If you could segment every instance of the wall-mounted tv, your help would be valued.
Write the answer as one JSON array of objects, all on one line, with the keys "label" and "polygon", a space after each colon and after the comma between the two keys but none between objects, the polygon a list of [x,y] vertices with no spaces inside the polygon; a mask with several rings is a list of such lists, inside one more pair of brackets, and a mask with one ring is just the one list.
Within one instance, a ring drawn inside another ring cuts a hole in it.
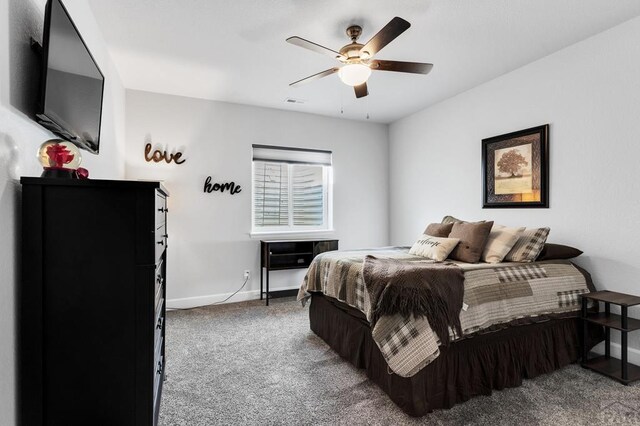
[{"label": "wall-mounted tv", "polygon": [[60,0],[49,0],[46,6],[43,45],[43,68],[41,97],[37,119],[39,123],[59,136],[95,154],[99,152],[102,105],[104,86],[104,77],[67,11]]}]

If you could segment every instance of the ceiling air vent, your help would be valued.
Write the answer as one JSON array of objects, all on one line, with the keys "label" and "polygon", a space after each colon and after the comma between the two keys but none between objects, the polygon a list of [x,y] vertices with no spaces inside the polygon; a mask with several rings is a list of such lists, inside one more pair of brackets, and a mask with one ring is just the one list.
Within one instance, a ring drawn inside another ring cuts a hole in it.
[{"label": "ceiling air vent", "polygon": [[286,98],[285,101],[286,103],[295,104],[303,104],[307,102],[304,100],[292,98]]}]

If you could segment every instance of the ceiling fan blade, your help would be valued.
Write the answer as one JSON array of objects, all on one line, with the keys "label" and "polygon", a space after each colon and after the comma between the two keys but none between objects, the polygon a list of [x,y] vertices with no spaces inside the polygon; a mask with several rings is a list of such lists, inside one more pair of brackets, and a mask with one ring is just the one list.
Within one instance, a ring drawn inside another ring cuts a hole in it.
[{"label": "ceiling fan blade", "polygon": [[354,87],[356,98],[361,98],[368,95],[368,90],[367,83],[365,82],[360,85],[354,86]]},{"label": "ceiling fan blade", "polygon": [[400,61],[378,60],[373,60],[369,63],[371,70],[390,71],[420,74],[428,74],[433,67],[433,64],[427,63],[405,62]]},{"label": "ceiling fan blade", "polygon": [[315,80],[328,76],[337,72],[338,72],[339,68],[340,67],[334,67],[307,77],[289,84],[289,86],[295,87]]},{"label": "ceiling fan blade", "polygon": [[286,39],[287,42],[294,45],[313,51],[317,53],[324,54],[336,59],[344,58],[345,57],[336,51],[297,36],[293,36]]},{"label": "ceiling fan blade", "polygon": [[390,22],[375,35],[362,47],[361,52],[367,52],[370,58],[371,57],[381,50],[392,41],[409,28],[411,24],[407,21],[399,17],[394,17]]}]

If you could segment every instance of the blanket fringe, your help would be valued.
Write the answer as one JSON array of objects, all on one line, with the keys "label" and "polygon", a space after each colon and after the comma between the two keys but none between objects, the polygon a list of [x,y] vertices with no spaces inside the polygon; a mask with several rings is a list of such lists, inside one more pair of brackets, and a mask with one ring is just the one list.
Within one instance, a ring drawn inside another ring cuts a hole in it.
[{"label": "blanket fringe", "polygon": [[426,317],[429,322],[430,326],[439,338],[443,345],[447,345],[450,341],[449,326],[451,326],[458,335],[462,335],[461,325],[459,315],[460,309],[455,313],[449,311],[447,304],[440,297],[435,297],[426,288],[409,287],[387,286],[382,292],[380,296],[379,301],[373,312],[373,323],[375,324],[379,318],[385,315],[401,314],[404,318],[412,315],[416,318]]}]

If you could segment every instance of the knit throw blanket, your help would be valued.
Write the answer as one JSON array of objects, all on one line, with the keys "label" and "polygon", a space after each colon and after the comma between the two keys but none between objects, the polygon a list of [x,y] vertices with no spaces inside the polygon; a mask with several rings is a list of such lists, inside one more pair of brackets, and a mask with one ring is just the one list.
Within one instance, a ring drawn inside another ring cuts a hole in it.
[{"label": "knit throw blanket", "polygon": [[364,285],[369,295],[372,309],[371,322],[372,328],[381,316],[399,314],[405,317],[425,317],[443,345],[447,346],[450,340],[449,326],[455,331],[457,336],[462,336],[460,317],[464,293],[464,275],[461,268],[451,263],[433,263],[413,262],[387,258],[377,258],[368,254],[365,259],[363,270]]}]

